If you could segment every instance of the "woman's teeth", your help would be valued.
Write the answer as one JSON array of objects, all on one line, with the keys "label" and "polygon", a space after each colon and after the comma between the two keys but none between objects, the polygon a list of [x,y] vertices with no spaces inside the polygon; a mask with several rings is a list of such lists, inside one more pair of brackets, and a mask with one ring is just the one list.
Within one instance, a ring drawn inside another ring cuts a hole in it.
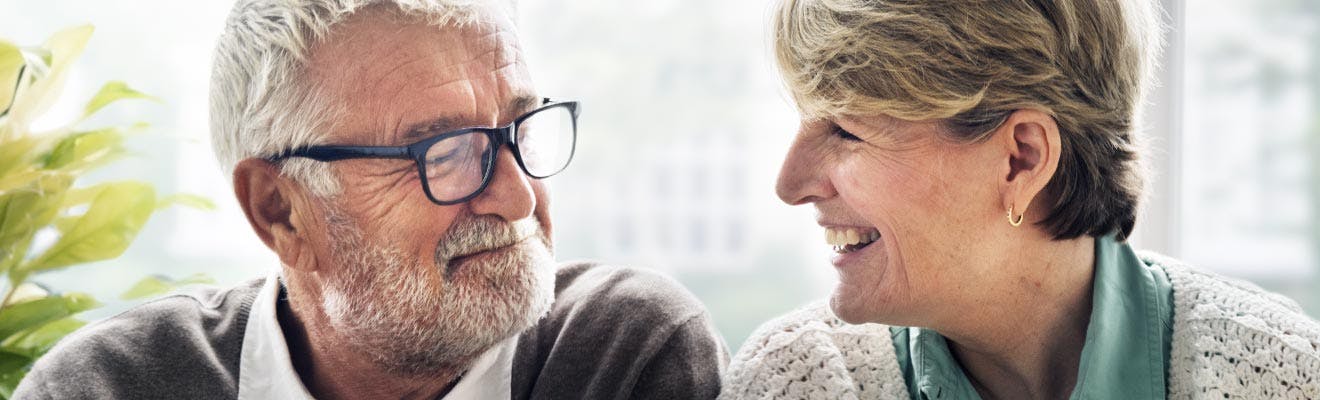
[{"label": "woman's teeth", "polygon": [[842,254],[851,252],[859,249],[880,238],[880,233],[874,228],[866,229],[836,228],[826,228],[825,231],[827,244],[834,247],[835,252]]}]

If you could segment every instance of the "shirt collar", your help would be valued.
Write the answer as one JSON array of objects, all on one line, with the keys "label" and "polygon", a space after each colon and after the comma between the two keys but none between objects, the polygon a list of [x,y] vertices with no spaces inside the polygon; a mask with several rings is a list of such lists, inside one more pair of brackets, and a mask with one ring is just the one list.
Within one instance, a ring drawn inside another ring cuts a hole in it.
[{"label": "shirt collar", "polygon": [[280,285],[277,273],[271,272],[259,290],[250,310],[244,336],[240,359],[238,400],[275,399],[305,400],[313,399],[294,370],[286,342],[276,315],[277,298],[280,292]]},{"label": "shirt collar", "polygon": [[[312,397],[294,370],[286,342],[276,315],[277,299],[282,289],[277,273],[272,272],[266,279],[250,309],[240,358],[238,400],[275,399],[308,400]],[[510,399],[512,363],[519,335],[515,335],[480,355],[443,400],[464,399]]]},{"label": "shirt collar", "polygon": [[1072,398],[1164,398],[1166,390],[1165,378],[1166,362],[1164,344],[1166,321],[1171,315],[1166,295],[1161,294],[1159,279],[1164,278],[1162,270],[1150,267],[1140,260],[1128,244],[1116,241],[1112,235],[1096,239],[1096,267],[1093,289],[1093,307],[1080,363],[1077,382]]},{"label": "shirt collar", "polygon": [[910,332],[909,344],[912,363],[912,372],[917,392],[923,394],[925,399],[978,399],[979,396],[949,350],[945,338],[933,330],[921,328],[908,328]]},{"label": "shirt collar", "polygon": [[[1166,390],[1165,378],[1166,362],[1163,340],[1170,312],[1166,296],[1161,295],[1159,283],[1163,273],[1142,263],[1128,244],[1117,242],[1111,235],[1096,239],[1092,308],[1072,399],[1103,398],[1163,398]],[[975,399],[979,396],[949,350],[945,338],[933,330],[921,328],[907,328],[909,335],[908,343],[912,366],[910,384],[916,384],[916,391],[931,399]]]}]

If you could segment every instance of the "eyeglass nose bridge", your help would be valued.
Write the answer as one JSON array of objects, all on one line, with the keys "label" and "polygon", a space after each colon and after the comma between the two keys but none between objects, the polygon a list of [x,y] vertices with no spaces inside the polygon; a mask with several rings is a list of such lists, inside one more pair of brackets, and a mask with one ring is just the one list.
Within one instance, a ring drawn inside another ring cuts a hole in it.
[{"label": "eyeglass nose bridge", "polygon": [[523,160],[522,154],[517,142],[517,122],[502,127],[492,128],[485,131],[491,144],[489,148],[484,156],[490,158],[487,160],[487,168],[483,170],[483,183],[479,192],[484,190],[489,183],[493,178],[498,161],[499,153],[503,148],[508,147],[518,167],[523,174],[529,177],[535,177],[528,172]]}]

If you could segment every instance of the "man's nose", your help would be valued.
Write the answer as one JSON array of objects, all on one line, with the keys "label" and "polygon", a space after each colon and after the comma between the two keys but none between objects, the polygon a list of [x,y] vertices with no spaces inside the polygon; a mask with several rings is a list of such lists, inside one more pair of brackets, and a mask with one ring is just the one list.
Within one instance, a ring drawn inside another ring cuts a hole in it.
[{"label": "man's nose", "polygon": [[790,205],[797,205],[815,202],[837,196],[836,190],[824,172],[825,168],[819,156],[810,150],[813,147],[804,143],[804,135],[797,135],[785,158],[776,183],[776,193],[781,200]]},{"label": "man's nose", "polygon": [[537,201],[531,185],[530,178],[525,175],[518,165],[511,149],[506,146],[502,146],[497,152],[493,174],[488,185],[483,192],[469,202],[472,212],[478,215],[496,215],[507,221],[517,221],[531,216]]}]

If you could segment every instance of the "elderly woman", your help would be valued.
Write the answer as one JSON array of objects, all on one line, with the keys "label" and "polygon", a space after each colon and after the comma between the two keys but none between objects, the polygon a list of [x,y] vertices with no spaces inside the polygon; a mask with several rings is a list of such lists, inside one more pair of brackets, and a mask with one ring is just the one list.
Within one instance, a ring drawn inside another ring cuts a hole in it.
[{"label": "elderly woman", "polygon": [[763,325],[740,350],[727,377],[724,398],[1100,399],[1203,398],[1320,398],[1320,328],[1292,301],[1129,246],[1142,184],[1136,121],[1157,49],[1158,23],[1151,0],[780,0],[773,27],[776,61],[804,119],[781,171],[777,192],[787,204],[815,206],[840,281],[827,302],[798,310]]}]

